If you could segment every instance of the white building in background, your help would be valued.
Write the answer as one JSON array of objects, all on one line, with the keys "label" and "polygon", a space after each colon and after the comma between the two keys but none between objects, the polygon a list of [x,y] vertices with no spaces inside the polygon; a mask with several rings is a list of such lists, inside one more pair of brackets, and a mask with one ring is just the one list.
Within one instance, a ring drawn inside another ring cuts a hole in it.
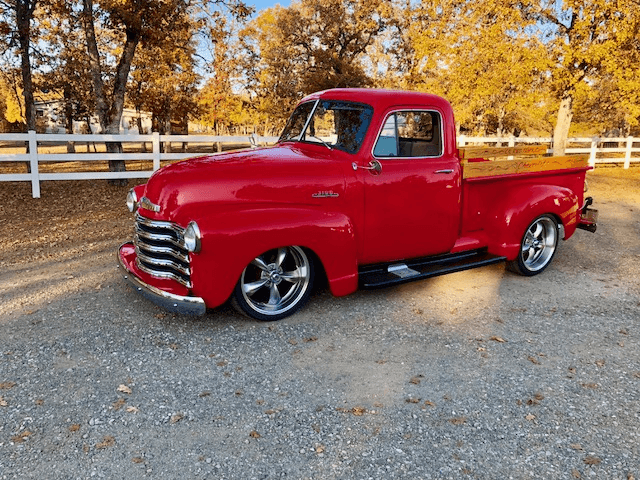
[{"label": "white building in background", "polygon": [[[62,101],[58,100],[35,102],[37,124],[40,128],[44,127],[45,133],[65,133],[65,126],[64,105]],[[152,133],[152,115],[148,112],[140,112],[142,127],[142,132],[138,132],[138,114],[134,109],[124,108],[120,124],[120,133],[125,134]],[[73,120],[73,133],[78,134],[88,133],[87,122]],[[91,133],[100,133],[100,127],[97,115],[93,115],[89,120],[90,124]]]}]

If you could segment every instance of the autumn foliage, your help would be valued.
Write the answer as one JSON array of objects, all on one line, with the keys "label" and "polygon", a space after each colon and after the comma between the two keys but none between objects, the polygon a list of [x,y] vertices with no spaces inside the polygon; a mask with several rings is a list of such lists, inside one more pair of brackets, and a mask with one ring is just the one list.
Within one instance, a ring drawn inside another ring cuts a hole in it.
[{"label": "autumn foliage", "polygon": [[125,106],[152,113],[157,130],[168,132],[191,122],[218,134],[251,133],[277,134],[295,103],[310,92],[337,87],[376,87],[427,91],[442,95],[453,103],[459,130],[464,133],[508,135],[555,135],[555,147],[560,151],[568,134],[626,135],[638,132],[640,117],[640,2],[636,0],[505,0],[441,0],[414,2],[403,0],[294,0],[287,8],[278,5],[252,15],[252,7],[239,1],[143,0],[84,0],[80,3],[63,0],[0,0],[0,45],[4,51],[0,81],[0,114],[8,123],[19,119],[30,124],[34,94],[41,91],[65,100],[66,117],[81,121],[96,113],[104,131],[114,131]]}]

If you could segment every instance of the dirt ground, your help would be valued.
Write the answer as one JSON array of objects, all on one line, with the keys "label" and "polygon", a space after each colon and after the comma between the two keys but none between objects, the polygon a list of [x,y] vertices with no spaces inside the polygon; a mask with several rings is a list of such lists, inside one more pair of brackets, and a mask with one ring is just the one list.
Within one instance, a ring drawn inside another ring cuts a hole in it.
[{"label": "dirt ground", "polygon": [[[113,186],[102,180],[89,181],[41,182],[41,199],[32,199],[30,183],[26,182],[0,183],[0,257],[0,316],[28,312],[60,295],[89,287],[100,289],[105,278],[116,270],[116,248],[132,236],[133,220],[125,205],[126,191],[136,183],[132,180],[127,187]],[[573,267],[580,269],[597,263],[609,265],[609,269],[628,279],[637,279],[640,272],[640,165],[627,169],[602,166],[588,173],[589,194],[595,198],[594,207],[601,211],[597,251],[586,252]],[[571,245],[580,251],[580,244],[572,239]],[[636,255],[628,255],[632,250]]]},{"label": "dirt ground", "polygon": [[274,324],[252,321],[223,306],[197,318],[168,314],[133,291],[122,278],[115,259],[118,245],[132,237],[133,220],[124,203],[128,187],[113,187],[104,182],[42,182],[42,198],[33,200],[29,183],[0,183],[0,388],[0,478],[283,478],[545,478],[640,478],[640,168],[600,168],[588,174],[589,192],[600,215],[596,234],[580,230],[559,248],[552,264],[543,274],[528,278],[506,272],[501,264],[335,299],[321,289],[299,313]]}]

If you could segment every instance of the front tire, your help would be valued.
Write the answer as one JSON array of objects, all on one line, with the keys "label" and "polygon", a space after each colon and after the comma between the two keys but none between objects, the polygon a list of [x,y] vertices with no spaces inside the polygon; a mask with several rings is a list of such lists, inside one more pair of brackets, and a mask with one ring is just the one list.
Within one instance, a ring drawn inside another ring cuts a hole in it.
[{"label": "front tire", "polygon": [[240,312],[258,320],[269,321],[276,321],[291,315],[300,309],[307,301],[311,293],[315,272],[312,257],[297,245],[270,250],[255,258],[243,271],[232,295],[232,305]]},{"label": "front tire", "polygon": [[546,214],[535,219],[526,230],[521,241],[519,253],[515,260],[507,262],[507,268],[516,273],[526,276],[531,276],[536,275],[544,271],[551,262],[555,254],[557,247],[559,238],[557,221],[552,215]]}]

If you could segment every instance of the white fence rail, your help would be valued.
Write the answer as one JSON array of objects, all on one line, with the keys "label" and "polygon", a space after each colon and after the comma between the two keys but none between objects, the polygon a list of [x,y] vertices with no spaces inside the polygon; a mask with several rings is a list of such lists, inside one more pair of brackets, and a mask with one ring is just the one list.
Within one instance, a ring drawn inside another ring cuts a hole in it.
[{"label": "white fence rail", "polygon": [[[221,151],[221,144],[250,145],[252,140],[258,144],[274,143],[278,137],[241,136],[177,135],[160,135],[156,133],[148,135],[104,135],[100,134],[82,135],[56,134],[38,134],[31,131],[25,134],[0,134],[0,165],[4,162],[23,162],[29,165],[29,173],[0,173],[0,181],[29,181],[32,185],[32,194],[34,198],[40,198],[40,182],[52,180],[122,179],[135,178],[147,178],[160,167],[160,161],[174,161],[206,153],[195,145],[217,145],[217,150]],[[568,139],[567,153],[584,153],[590,155],[589,164],[593,166],[604,163],[623,163],[625,168],[629,168],[631,162],[640,162],[640,138],[629,137],[623,138],[572,138]],[[108,160],[138,161],[142,160],[151,161],[151,169],[120,172],[98,171],[40,173],[40,162],[91,162]],[[110,142],[121,142],[126,149],[126,144],[152,144],[151,152],[118,153],[59,153],[44,153],[43,150],[54,145],[67,146],[72,141],[86,146]],[[545,137],[475,137],[459,136],[459,146],[482,145],[515,146],[519,144],[547,144],[551,146],[552,139]],[[171,153],[163,152],[161,146],[166,143],[190,144],[189,152]],[[4,153],[8,144],[26,149],[27,153]]]},{"label": "white fence rail", "polygon": [[[629,168],[631,162],[640,162],[640,137],[596,137],[588,138],[584,137],[568,138],[568,148],[564,151],[568,154],[589,154],[589,165],[594,167],[598,164],[613,163],[622,163],[625,169]],[[458,137],[458,146],[478,145],[507,146],[515,147],[519,144],[549,144],[548,153],[552,153],[552,137],[469,137],[462,135]]]},{"label": "white fence rail", "polygon": [[[160,161],[175,161],[195,156],[204,153],[204,149],[199,150],[197,145],[216,145],[217,151],[221,151],[221,144],[233,144],[237,146],[248,146],[252,143],[259,144],[275,143],[278,137],[245,136],[177,135],[162,135],[155,133],[148,135],[114,135],[92,134],[79,135],[63,134],[38,134],[33,131],[21,134],[0,134],[0,164],[6,162],[21,162],[28,163],[30,173],[0,173],[0,182],[9,181],[30,181],[32,185],[32,194],[34,198],[40,198],[40,182],[51,180],[129,179],[130,178],[147,178],[160,167]],[[40,162],[80,162],[107,161],[109,160],[139,161],[143,160],[152,161],[152,169],[120,172],[94,171],[50,173],[40,173]],[[88,153],[89,145],[104,144],[109,142],[120,142],[126,150],[128,144],[151,144],[151,151],[119,153]],[[71,142],[75,142],[74,149],[79,149],[78,143],[86,146],[87,153],[42,153],[43,148],[58,145],[65,147]],[[167,144],[191,144],[189,151],[175,153],[163,152],[161,146]],[[14,146],[19,145],[23,150],[27,144],[27,153],[4,153],[7,142]],[[213,147],[205,153],[212,154]]]}]

